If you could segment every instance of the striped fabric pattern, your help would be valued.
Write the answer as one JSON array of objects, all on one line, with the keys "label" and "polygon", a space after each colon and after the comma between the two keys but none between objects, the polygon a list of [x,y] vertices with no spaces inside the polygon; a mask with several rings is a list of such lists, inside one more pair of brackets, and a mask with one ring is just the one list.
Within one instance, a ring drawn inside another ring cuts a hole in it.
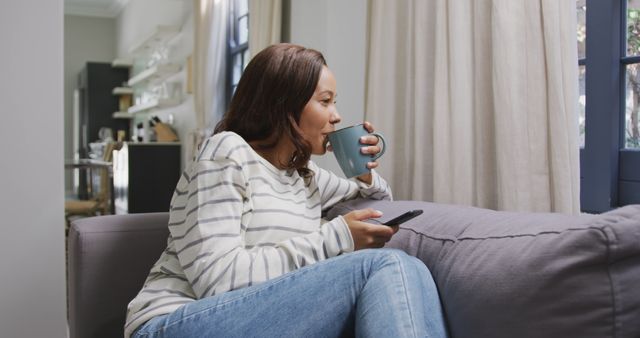
[{"label": "striped fabric pattern", "polygon": [[170,206],[169,235],[167,248],[153,267],[141,291],[128,305],[125,333],[127,337],[140,325],[155,316],[172,312],[182,305],[198,299],[257,284],[307,265],[354,250],[350,230],[341,216],[327,222],[321,218],[322,212],[339,202],[358,197],[377,199],[393,199],[387,182],[374,172],[371,186],[356,180],[346,180],[309,162],[308,168],[315,173],[311,178],[303,178],[296,173],[280,170],[257,154],[238,134],[223,131],[206,140],[196,161],[184,172],[177,185]]}]

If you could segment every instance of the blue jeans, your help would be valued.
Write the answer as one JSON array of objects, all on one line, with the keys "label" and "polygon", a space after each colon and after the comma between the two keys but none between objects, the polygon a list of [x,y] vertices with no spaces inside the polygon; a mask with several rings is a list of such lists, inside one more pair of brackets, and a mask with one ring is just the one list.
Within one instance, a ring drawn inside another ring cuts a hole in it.
[{"label": "blue jeans", "polygon": [[398,250],[388,249],[370,249],[343,255],[308,266],[257,285],[202,299],[185,305],[172,313],[154,318],[145,323],[134,333],[133,337],[323,337],[355,336],[360,337],[447,337],[446,327],[437,290],[429,271],[421,261]]}]

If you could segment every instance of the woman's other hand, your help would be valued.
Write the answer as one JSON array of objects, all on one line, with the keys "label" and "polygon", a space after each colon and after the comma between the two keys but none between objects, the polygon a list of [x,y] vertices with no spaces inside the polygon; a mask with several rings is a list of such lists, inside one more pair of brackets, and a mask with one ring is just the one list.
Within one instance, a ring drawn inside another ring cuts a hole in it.
[{"label": "woman's other hand", "polygon": [[[381,147],[378,145],[379,141],[378,137],[371,135],[361,137],[360,143],[364,145],[361,149],[361,153],[369,155],[374,158],[381,151]],[[358,176],[357,179],[368,184],[371,184],[372,180],[371,172]],[[373,126],[370,122],[364,121],[364,127],[369,133],[373,133],[375,131]],[[367,168],[372,169],[378,167],[378,162],[374,160],[367,163]]]},{"label": "woman's other hand", "polygon": [[346,214],[343,217],[347,224],[351,233],[354,243],[354,250],[358,250],[370,248],[380,248],[384,246],[398,230],[398,226],[390,227],[390,226],[374,224],[365,221],[372,218],[378,218],[382,216],[382,212],[369,208],[367,209],[355,210]]}]

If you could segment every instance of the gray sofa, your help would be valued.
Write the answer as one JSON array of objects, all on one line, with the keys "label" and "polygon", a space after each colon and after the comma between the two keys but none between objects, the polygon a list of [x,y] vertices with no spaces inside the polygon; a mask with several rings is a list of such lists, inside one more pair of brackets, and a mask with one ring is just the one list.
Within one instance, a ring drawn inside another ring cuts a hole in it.
[{"label": "gray sofa", "polygon": [[[629,206],[599,215],[570,216],[562,214],[498,212],[484,209],[410,201],[393,202],[357,200],[337,205],[327,214],[328,219],[358,208],[373,207],[384,212],[383,221],[412,209],[424,209],[422,215],[404,224],[388,245],[405,251],[421,259],[430,269],[438,286],[452,337],[597,337],[640,338],[640,205]],[[71,337],[122,337],[126,303],[138,292],[150,268],[166,245],[168,213],[93,217],[74,221],[69,236],[69,324]]]}]

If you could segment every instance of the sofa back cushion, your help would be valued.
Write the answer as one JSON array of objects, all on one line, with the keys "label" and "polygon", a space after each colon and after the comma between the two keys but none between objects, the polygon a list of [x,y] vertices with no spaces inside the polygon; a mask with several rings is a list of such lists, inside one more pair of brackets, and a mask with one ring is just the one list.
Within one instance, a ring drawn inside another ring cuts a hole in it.
[{"label": "sofa back cushion", "polygon": [[342,204],[330,211],[328,218],[356,209],[371,207],[383,211],[384,215],[379,221],[383,222],[408,210],[419,209],[425,210],[422,215],[404,224],[387,246],[401,249],[421,259],[430,269],[437,283],[452,337],[617,337],[640,338],[640,205],[628,206],[600,215],[571,216],[562,214],[501,212],[484,209],[410,201],[369,201],[359,200]]}]

